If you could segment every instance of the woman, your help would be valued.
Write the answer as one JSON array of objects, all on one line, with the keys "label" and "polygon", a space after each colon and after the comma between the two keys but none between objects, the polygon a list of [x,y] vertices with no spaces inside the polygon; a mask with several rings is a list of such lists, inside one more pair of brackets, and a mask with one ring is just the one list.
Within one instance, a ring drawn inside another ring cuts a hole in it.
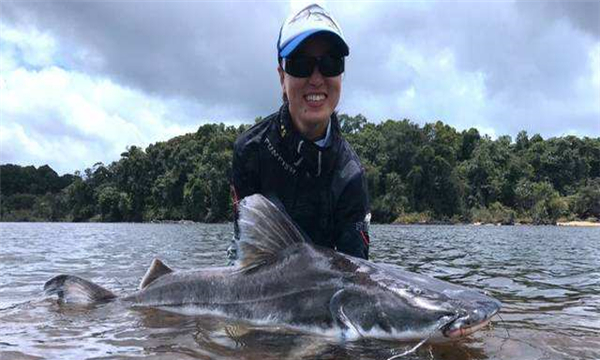
[{"label": "woman", "polygon": [[340,98],[345,57],[349,55],[349,50],[338,24],[321,6],[312,4],[289,17],[282,26],[277,44],[278,54],[278,70],[283,96],[283,104],[279,110],[239,136],[234,145],[232,184],[237,238],[237,201],[249,195],[260,193],[270,198],[286,211],[304,233],[317,245],[329,247],[350,255],[367,259],[369,247],[368,227],[370,218],[367,188],[363,169],[357,156],[342,136],[335,110]]}]

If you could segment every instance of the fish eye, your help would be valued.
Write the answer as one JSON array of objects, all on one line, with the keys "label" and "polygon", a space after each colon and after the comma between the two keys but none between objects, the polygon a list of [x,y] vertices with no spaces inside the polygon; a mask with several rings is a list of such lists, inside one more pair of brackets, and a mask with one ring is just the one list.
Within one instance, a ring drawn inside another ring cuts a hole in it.
[{"label": "fish eye", "polygon": [[412,292],[416,295],[421,295],[422,293],[422,289],[418,288],[411,288],[411,292]]}]

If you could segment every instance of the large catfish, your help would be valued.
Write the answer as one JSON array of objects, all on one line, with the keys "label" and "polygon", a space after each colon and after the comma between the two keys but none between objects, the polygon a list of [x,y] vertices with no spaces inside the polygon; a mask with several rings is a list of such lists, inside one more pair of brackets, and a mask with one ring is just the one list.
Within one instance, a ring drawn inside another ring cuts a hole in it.
[{"label": "large catfish", "polygon": [[465,336],[485,326],[501,307],[498,301],[474,290],[425,276],[405,271],[395,266],[371,262],[313,245],[304,237],[287,215],[260,194],[244,198],[240,204],[240,224],[239,259],[235,266],[206,268],[174,272],[156,258],[141,282],[139,291],[126,296],[119,297],[107,289],[76,276],[60,275],[49,280],[44,287],[48,294],[57,294],[62,301],[94,302],[117,301],[136,307],[152,307],[189,315],[212,314],[255,323],[290,327],[303,331],[350,340],[365,337],[404,340],[420,340],[432,338],[456,338]]}]

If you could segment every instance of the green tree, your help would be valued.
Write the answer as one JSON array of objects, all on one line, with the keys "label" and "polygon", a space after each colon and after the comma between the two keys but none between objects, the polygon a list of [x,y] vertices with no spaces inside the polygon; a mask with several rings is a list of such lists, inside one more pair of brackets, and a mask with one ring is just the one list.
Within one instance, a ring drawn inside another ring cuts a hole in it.
[{"label": "green tree", "polygon": [[73,183],[66,188],[66,198],[67,204],[70,209],[71,220],[77,222],[89,220],[96,212],[96,205],[94,193],[94,189],[81,178],[78,176]]},{"label": "green tree", "polygon": [[349,116],[345,114],[340,114],[338,118],[340,125],[341,131],[345,134],[354,134],[360,132],[367,123],[367,119],[361,114],[359,114],[354,117]]},{"label": "green tree", "polygon": [[588,182],[584,187],[580,188],[575,197],[572,207],[573,212],[580,218],[584,219],[592,217],[600,220],[600,178],[596,178],[588,181]]},{"label": "green tree", "polygon": [[532,210],[532,216],[534,224],[555,224],[557,220],[567,209],[567,204],[561,199],[559,194],[553,187],[551,183],[547,182],[533,183],[533,196],[535,203]]},{"label": "green tree", "polygon": [[[350,116],[343,114],[339,116],[341,130],[359,157],[365,169],[374,222],[404,221],[417,222],[432,220],[485,219],[494,222],[510,223],[515,216],[538,223],[553,223],[561,216],[587,218],[600,217],[600,138],[566,136],[544,140],[538,133],[529,138],[525,131],[519,132],[514,143],[510,136],[501,136],[494,140],[472,128],[461,132],[439,121],[421,126],[406,119],[399,121],[390,119],[378,124],[369,122],[363,115]],[[138,221],[158,219],[172,220],[185,219],[214,222],[231,219],[230,172],[233,142],[250,124],[234,127],[221,124],[204,124],[195,132],[150,145],[145,149],[132,145],[115,161],[108,165],[97,163],[80,173],[59,175],[48,166],[0,165],[0,218],[5,221],[50,221],[69,220]]]},{"label": "green tree", "polygon": [[121,192],[113,186],[105,186],[98,189],[97,195],[99,208],[102,221],[115,222],[122,221],[130,217],[130,214],[132,209],[131,200],[128,194],[124,192]]},{"label": "green tree", "polygon": [[151,192],[151,177],[149,176],[152,166],[145,152],[140,148],[136,146],[130,146],[125,153],[121,153],[121,158],[118,162],[113,164],[111,169],[114,173],[115,183],[119,190],[126,193],[131,202],[131,216],[124,220],[131,221],[139,221],[143,220],[144,209],[146,204],[147,198]]},{"label": "green tree", "polygon": [[471,128],[467,131],[462,131],[462,137],[461,148],[459,154],[458,159],[462,161],[470,159],[474,150],[481,139],[481,137],[477,129]]}]

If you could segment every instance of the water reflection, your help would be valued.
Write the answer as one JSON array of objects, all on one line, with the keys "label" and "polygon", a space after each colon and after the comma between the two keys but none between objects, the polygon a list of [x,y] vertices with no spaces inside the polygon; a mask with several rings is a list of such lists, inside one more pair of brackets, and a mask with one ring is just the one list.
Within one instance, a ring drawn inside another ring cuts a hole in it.
[{"label": "water reflection", "polygon": [[[193,353],[200,358],[210,358],[217,355],[226,358],[256,360],[285,359],[386,359],[411,348],[415,344],[410,344],[376,340],[367,340],[341,343],[327,338],[312,336],[284,327],[264,327],[207,316],[202,316],[191,318],[167,313],[157,310],[144,310],[144,326],[155,330],[160,334],[170,334],[162,343],[156,345],[151,349],[164,353]],[[404,358],[408,359],[487,359],[484,350],[476,347],[477,341],[470,339],[459,342],[425,345],[414,354]],[[181,342],[174,344],[170,336],[179,333],[191,333],[196,344],[191,347],[184,347]],[[148,337],[157,340],[157,336],[152,335]]]}]

